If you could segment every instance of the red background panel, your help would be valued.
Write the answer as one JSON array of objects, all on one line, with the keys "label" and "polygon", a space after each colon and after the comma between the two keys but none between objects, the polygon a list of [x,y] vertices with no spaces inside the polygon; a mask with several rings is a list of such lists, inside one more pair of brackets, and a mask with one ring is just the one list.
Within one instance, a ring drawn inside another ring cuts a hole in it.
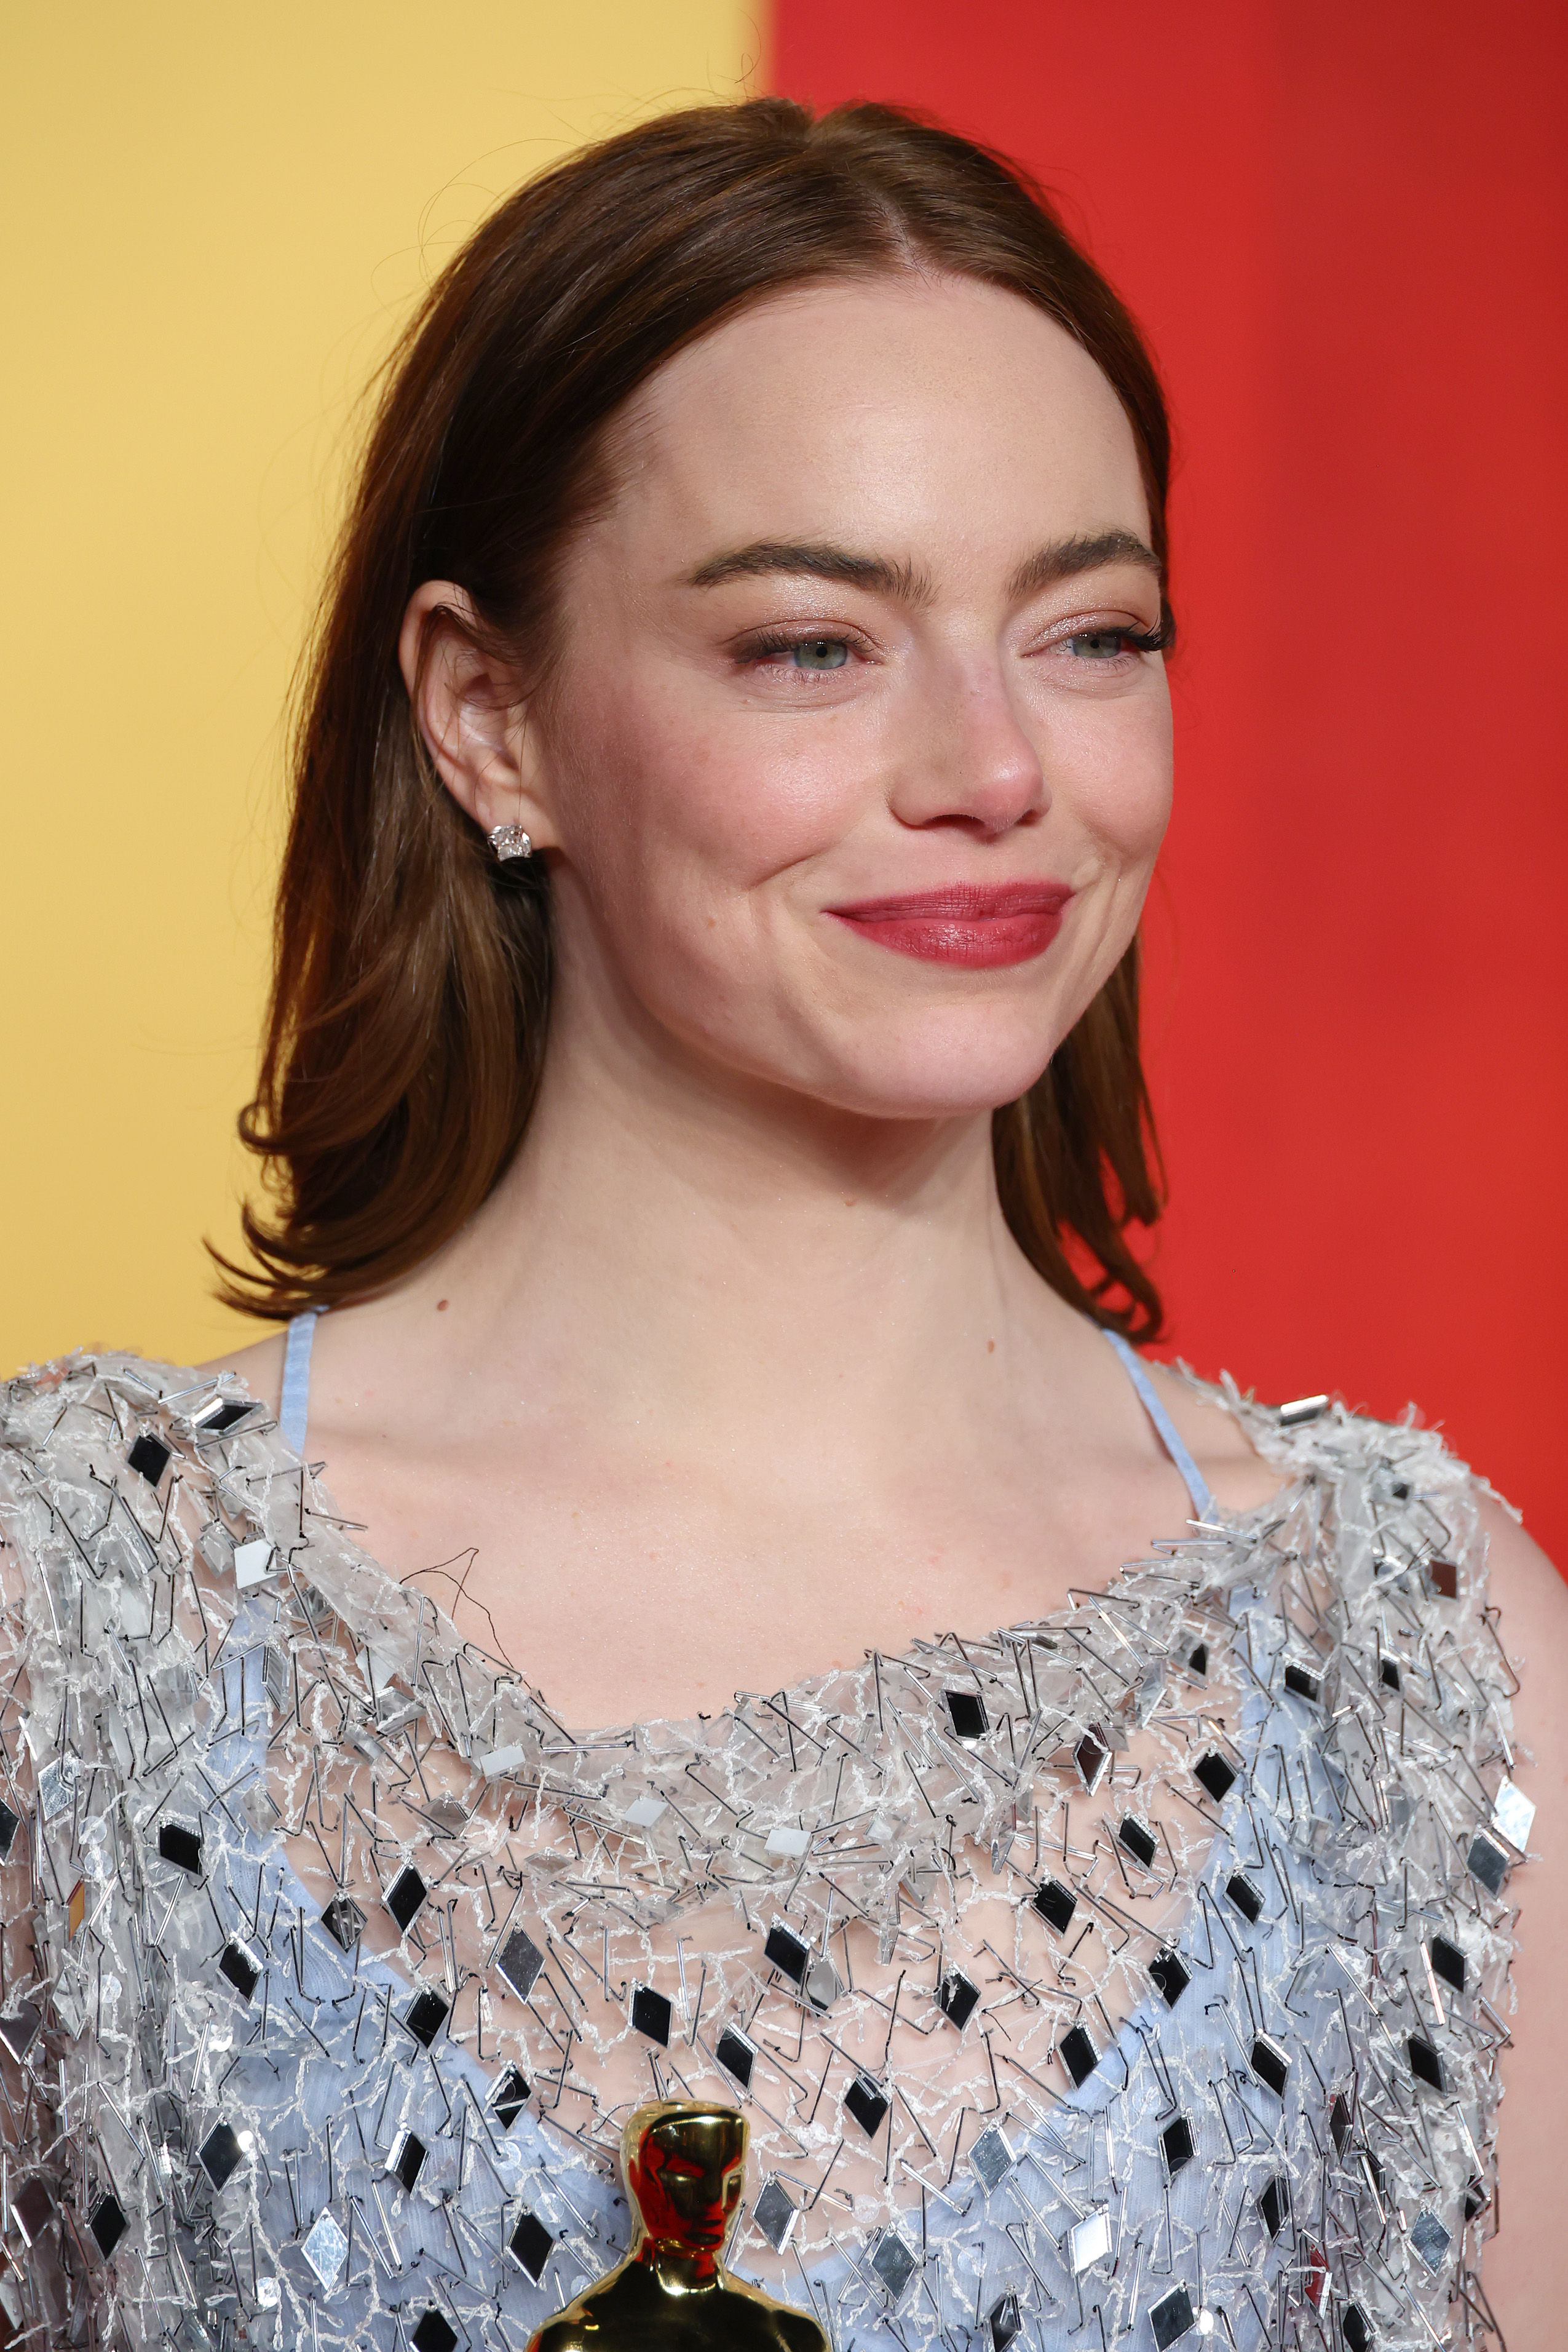
[{"label": "red background panel", "polygon": [[1043,182],[1148,331],[1171,394],[1179,453],[1173,515],[1179,804],[1149,913],[1149,1055],[1174,1196],[1155,1255],[1170,1301],[1173,1350],[1275,1399],[1327,1386],[1385,1416],[1414,1397],[1568,1568],[1563,1331],[1568,1297],[1563,1170],[1568,1130],[1568,525],[1563,410],[1568,194],[1568,9],[1529,0],[1491,19],[1451,1],[1203,0],[1197,6],[949,5],[947,0],[775,0],[770,87],[820,105],[864,95],[914,104],[1019,157]]}]

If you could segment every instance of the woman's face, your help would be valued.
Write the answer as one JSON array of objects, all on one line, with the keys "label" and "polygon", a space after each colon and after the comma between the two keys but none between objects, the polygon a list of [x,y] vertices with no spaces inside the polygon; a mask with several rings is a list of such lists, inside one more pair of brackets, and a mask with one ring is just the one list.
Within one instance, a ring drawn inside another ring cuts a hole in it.
[{"label": "woman's face", "polygon": [[674,359],[646,386],[614,435],[614,495],[570,550],[562,579],[563,654],[543,712],[528,722],[526,824],[553,857],[564,992],[586,986],[679,1052],[854,1112],[905,1118],[985,1111],[1024,1092],[1114,966],[1132,937],[1169,811],[1172,730],[1158,633],[1160,584],[1131,428],[1106,380],[1070,336],[1021,298],[968,281],[913,277],[812,286],[751,309]]}]

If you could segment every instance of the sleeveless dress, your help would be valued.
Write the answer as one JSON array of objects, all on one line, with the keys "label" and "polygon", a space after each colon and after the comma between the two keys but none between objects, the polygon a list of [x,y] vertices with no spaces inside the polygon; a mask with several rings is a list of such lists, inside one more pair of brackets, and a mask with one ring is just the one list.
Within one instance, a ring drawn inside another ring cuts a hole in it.
[{"label": "sleeveless dress", "polygon": [[[838,2352],[1322,2345],[1403,2352],[1443,2338],[1456,2298],[1484,2310],[1478,2263],[1494,2215],[1497,2057],[1512,2008],[1511,1886],[1533,1810],[1511,1780],[1511,1674],[1489,1606],[1477,1480],[1414,1422],[1381,1425],[1319,1398],[1276,1411],[1209,1389],[1287,1482],[1273,1503],[1241,1516],[1215,1507],[1133,1351],[1115,1343],[1193,1496],[1190,1524],[1046,1618],[921,1643],[697,1718],[572,1734],[530,1685],[359,1549],[305,1456],[309,1318],[290,1329],[282,1425],[239,1384],[123,1355],[75,1356],[10,1383],[0,1400],[0,1838],[6,1927],[0,2000],[0,2306],[16,2335],[41,2345],[516,2349],[623,2251],[628,2220],[612,2156],[625,2113],[652,2095],[726,2097],[749,2116],[752,2175],[732,2267],[814,2312]],[[319,1851],[331,1893],[308,1892],[299,1854]]]}]

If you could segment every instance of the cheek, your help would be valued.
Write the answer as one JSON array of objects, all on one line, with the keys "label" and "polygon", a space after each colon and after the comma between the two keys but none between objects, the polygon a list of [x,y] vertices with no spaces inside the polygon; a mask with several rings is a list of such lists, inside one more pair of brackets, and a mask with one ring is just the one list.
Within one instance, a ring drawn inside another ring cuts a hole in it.
[{"label": "cheek", "polygon": [[1117,865],[1134,870],[1151,865],[1162,841],[1171,810],[1173,740],[1170,704],[1162,681],[1161,689],[1119,702],[1080,706],[1059,715],[1052,729],[1048,767],[1055,797],[1069,803],[1073,814]]},{"label": "cheek", "polygon": [[852,822],[860,800],[853,779],[864,770],[850,729],[815,723],[809,733],[773,713],[715,709],[701,687],[653,682],[639,692],[622,691],[571,728],[571,749],[560,808],[569,853],[606,915],[633,896],[647,916],[658,910],[681,923],[700,908],[722,920],[746,890],[831,848]]}]

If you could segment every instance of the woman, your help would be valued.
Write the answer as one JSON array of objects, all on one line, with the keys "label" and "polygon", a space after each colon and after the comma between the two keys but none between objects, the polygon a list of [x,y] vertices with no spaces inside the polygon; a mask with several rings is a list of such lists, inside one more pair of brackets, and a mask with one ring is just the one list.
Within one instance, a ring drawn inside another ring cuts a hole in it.
[{"label": "woman", "polygon": [[1160,1304],[1126,1234],[1158,1213],[1136,1036],[1136,921],[1169,808],[1165,416],[1152,367],[1118,301],[1009,166],[883,109],[824,118],[772,101],[667,118],[570,161],[505,204],[443,277],[395,360],[330,588],[304,714],[263,1083],[246,1130],[279,1186],[230,1294],[289,1331],[200,1372],[105,1355],[16,1382],[7,1403],[7,2198],[19,2231],[8,2309],[58,2341],[520,2346],[624,2243],[614,2146],[648,2096],[728,2096],[749,2116],[756,2170],[735,2265],[814,2314],[837,2344],[1378,2343],[1550,2339],[1563,2284],[1546,2164],[1563,2074],[1548,2038],[1546,1979],[1561,1929],[1563,1732],[1503,1654],[1547,1658],[1568,1607],[1540,1553],[1435,1437],[1311,1400],[1277,1411],[1139,1363]]}]

